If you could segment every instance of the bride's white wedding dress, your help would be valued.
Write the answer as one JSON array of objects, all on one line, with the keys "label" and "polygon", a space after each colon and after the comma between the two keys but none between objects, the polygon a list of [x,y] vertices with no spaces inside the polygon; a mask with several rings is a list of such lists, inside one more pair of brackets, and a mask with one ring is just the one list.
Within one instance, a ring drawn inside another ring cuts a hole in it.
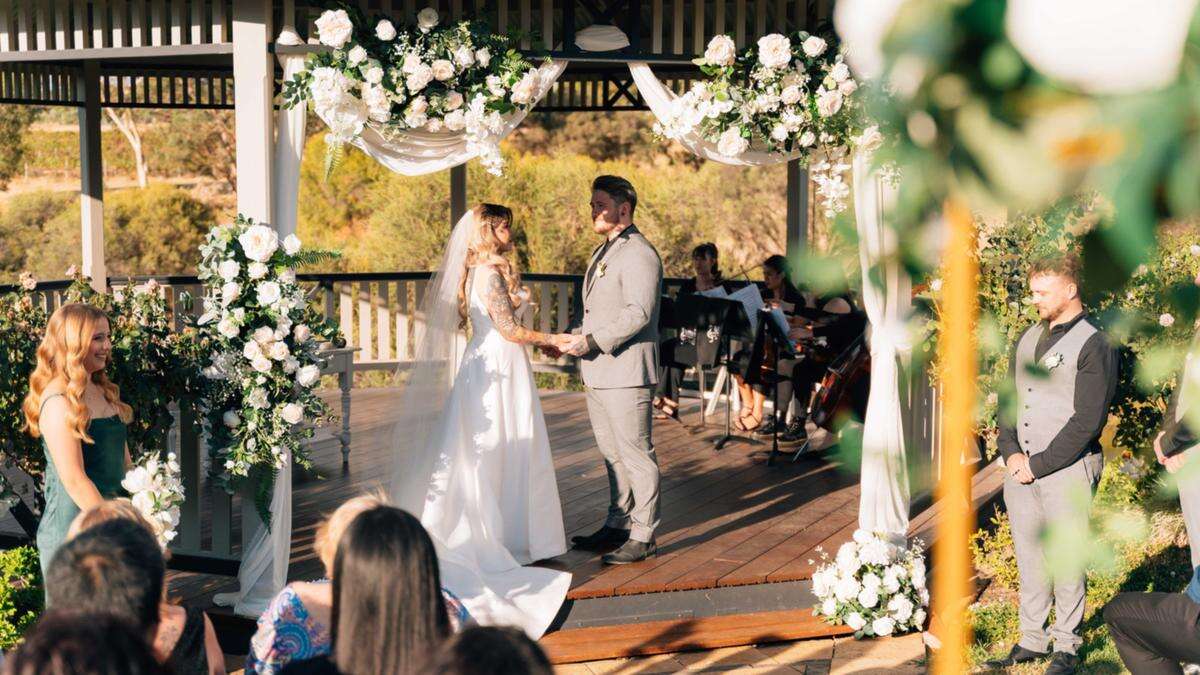
[{"label": "bride's white wedding dress", "polygon": [[486,282],[489,270],[481,268],[468,278],[471,335],[440,416],[431,431],[432,448],[439,449],[420,518],[438,549],[443,584],[458,596],[480,625],[517,625],[535,639],[542,635],[560,609],[570,584],[571,574],[527,565],[560,555],[567,550],[562,515],[548,436],[529,358],[523,345],[509,341],[497,330],[486,309]]}]

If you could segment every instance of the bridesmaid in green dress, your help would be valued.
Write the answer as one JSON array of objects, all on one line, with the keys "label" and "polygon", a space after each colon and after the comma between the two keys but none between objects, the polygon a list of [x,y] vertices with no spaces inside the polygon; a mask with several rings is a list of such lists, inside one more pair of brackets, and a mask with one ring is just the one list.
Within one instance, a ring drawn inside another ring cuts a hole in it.
[{"label": "bridesmaid in green dress", "polygon": [[23,406],[28,433],[42,439],[47,460],[44,488],[46,504],[37,533],[37,542],[43,575],[55,552],[65,539],[71,522],[80,511],[90,509],[108,498],[122,495],[121,481],[131,464],[126,442],[126,425],[132,420],[132,409],[120,400],[118,388],[105,375],[111,352],[110,325],[102,310],[82,303],[72,303],[61,306],[51,317],[39,348],[37,366],[30,378],[30,389]]}]

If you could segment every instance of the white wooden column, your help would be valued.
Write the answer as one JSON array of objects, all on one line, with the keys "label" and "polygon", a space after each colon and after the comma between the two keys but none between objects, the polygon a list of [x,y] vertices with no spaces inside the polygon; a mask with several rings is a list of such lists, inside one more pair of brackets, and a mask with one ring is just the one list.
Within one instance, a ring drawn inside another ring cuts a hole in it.
[{"label": "white wooden column", "polygon": [[81,269],[83,275],[90,278],[92,287],[102,293],[106,288],[107,275],[104,248],[103,213],[103,173],[101,135],[101,119],[99,65],[96,61],[84,61],[76,86],[84,105],[78,109],[80,140],[81,191],[81,230],[82,234]]},{"label": "white wooden column", "polygon": [[467,167],[465,163],[450,168],[450,229],[454,227],[467,210]]},{"label": "white wooden column", "polygon": [[809,179],[807,170],[801,166],[799,160],[790,160],[787,165],[786,256],[794,263],[798,257],[804,254],[807,248],[809,221]]},{"label": "white wooden column", "polygon": [[272,112],[274,65],[268,46],[272,36],[270,21],[271,0],[240,0],[233,4],[232,28],[237,182],[236,187],[238,212],[259,222],[273,223],[272,205],[272,183],[273,135]]}]

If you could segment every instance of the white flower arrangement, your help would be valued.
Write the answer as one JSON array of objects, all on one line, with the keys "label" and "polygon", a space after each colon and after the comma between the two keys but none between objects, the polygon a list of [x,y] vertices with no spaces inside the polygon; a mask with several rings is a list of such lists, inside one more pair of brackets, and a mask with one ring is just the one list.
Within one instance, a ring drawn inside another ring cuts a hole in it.
[{"label": "white flower arrangement", "polygon": [[256,502],[268,523],[269,494],[275,471],[289,469],[288,459],[302,466],[310,465],[301,442],[312,435],[312,429],[298,426],[305,419],[322,419],[330,414],[326,405],[313,390],[320,379],[319,349],[322,342],[340,342],[336,327],[310,308],[306,294],[297,281],[294,268],[337,256],[329,251],[305,251],[293,234],[280,242],[275,230],[239,216],[236,222],[211,229],[202,248],[198,275],[205,288],[203,313],[195,323],[210,364],[202,371],[208,383],[201,405],[206,412],[204,424],[219,480],[227,490],[248,479],[256,481]]},{"label": "white flower arrangement", "polygon": [[283,85],[284,104],[289,107],[301,100],[311,101],[314,113],[327,124],[327,170],[337,163],[344,145],[353,141],[369,126],[388,139],[406,131],[463,132],[469,149],[477,153],[486,170],[495,175],[502,174],[503,161],[499,149],[499,138],[504,126],[504,114],[532,107],[548,82],[549,59],[539,68],[511,47],[511,37],[493,33],[484,25],[465,21],[442,26],[437,10],[429,6],[418,13],[416,26],[398,27],[384,17],[370,23],[356,6],[344,4],[343,8],[324,11],[316,23],[319,41],[333,50],[309,56],[305,69]]},{"label": "white flower arrangement", "polygon": [[134,466],[125,476],[121,482],[122,487],[129,493],[133,504],[153,528],[159,544],[164,550],[176,536],[180,517],[180,507],[185,498],[185,491],[180,476],[180,466],[174,453],[169,453],[165,461],[161,461],[156,455],[150,454],[145,461]]},{"label": "white flower arrangement", "polygon": [[921,629],[925,621],[929,595],[926,585],[926,569],[919,540],[910,548],[897,547],[878,534],[856,529],[852,540],[842,545],[832,562],[826,553],[821,553],[823,564],[812,574],[813,591],[819,601],[813,611],[833,625],[845,624],[855,631],[855,637],[886,636]]},{"label": "white flower arrangement", "polygon": [[860,146],[872,151],[883,141],[877,127],[861,128],[861,104],[855,94],[859,87],[841,53],[823,38],[802,31],[789,36],[776,33],[761,37],[755,45],[738,53],[732,38],[719,34],[711,39],[702,58],[694,60],[708,78],[695,81],[690,90],[674,100],[668,117],[653,126],[656,136],[674,140],[694,133],[717,146],[718,153],[733,159],[752,149],[779,154],[798,152],[818,187],[816,191],[828,216],[844,211],[849,190],[844,177],[849,167],[850,149]]}]

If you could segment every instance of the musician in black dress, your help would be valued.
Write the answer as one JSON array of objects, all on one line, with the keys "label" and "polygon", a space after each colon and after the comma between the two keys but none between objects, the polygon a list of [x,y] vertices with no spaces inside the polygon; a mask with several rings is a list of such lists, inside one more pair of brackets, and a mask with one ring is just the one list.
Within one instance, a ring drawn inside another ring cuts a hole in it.
[{"label": "musician in black dress", "polygon": [[[697,359],[695,340],[683,341],[676,335],[660,342],[660,362],[659,381],[653,401],[655,410],[654,417],[658,419],[678,418],[679,391],[684,371],[688,368],[696,365]],[[723,280],[719,265],[719,254],[715,243],[707,242],[694,247],[691,255],[695,277],[680,285],[676,298],[721,287],[728,293],[733,288]]]},{"label": "musician in black dress", "polygon": [[[758,429],[763,424],[763,407],[766,399],[765,386],[753,384],[762,380],[757,373],[750,373],[752,362],[756,367],[763,362],[762,354],[755,355],[751,348],[738,351],[730,363],[730,370],[737,383],[741,400],[739,415],[733,426],[740,431],[750,431]],[[788,319],[791,326],[800,317],[799,313],[807,306],[806,298],[791,280],[786,257],[782,255],[772,255],[763,262],[763,273],[766,289],[763,300],[767,306],[780,309]]]}]

